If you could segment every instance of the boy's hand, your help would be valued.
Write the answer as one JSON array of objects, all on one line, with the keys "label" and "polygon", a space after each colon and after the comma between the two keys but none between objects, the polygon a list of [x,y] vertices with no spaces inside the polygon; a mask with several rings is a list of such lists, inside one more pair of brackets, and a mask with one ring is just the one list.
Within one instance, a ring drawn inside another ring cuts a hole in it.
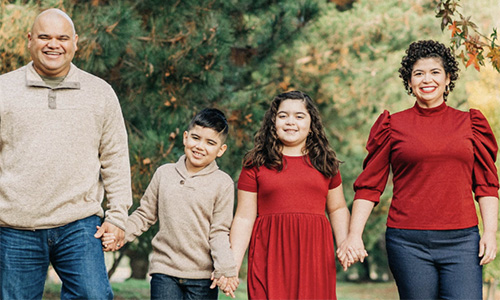
[{"label": "boy's hand", "polygon": [[217,285],[218,281],[219,280],[215,278],[214,273],[213,271],[211,274],[211,280],[213,281],[211,287],[210,285],[210,289],[214,289]]}]

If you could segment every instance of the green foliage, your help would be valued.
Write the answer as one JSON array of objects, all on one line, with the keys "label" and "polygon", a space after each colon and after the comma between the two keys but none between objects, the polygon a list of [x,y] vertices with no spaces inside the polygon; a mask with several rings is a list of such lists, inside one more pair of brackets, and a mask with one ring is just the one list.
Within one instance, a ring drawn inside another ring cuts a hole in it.
[{"label": "green foliage", "polygon": [[[128,128],[134,202],[131,212],[135,209],[154,172],[161,164],[174,162],[183,154],[182,135],[193,115],[204,107],[218,107],[224,111],[231,125],[227,153],[218,160],[219,166],[236,180],[244,153],[252,147],[254,134],[269,103],[276,94],[292,89],[302,90],[316,100],[331,144],[343,162],[341,169],[347,202],[352,205],[352,184],[361,171],[363,159],[366,155],[365,145],[371,125],[384,109],[395,112],[412,106],[415,100],[406,94],[398,74],[401,59],[409,43],[419,39],[446,40],[439,29],[439,21],[434,18],[435,0],[360,0],[338,9],[331,1],[299,0],[231,0],[223,1],[201,0],[169,1],[92,0],[12,1],[0,0],[0,63],[1,73],[18,68],[30,60],[26,47],[26,34],[35,16],[42,8],[57,7],[67,11],[73,18],[79,37],[79,49],[75,58],[76,65],[103,78],[113,86],[119,97]],[[371,215],[363,238],[370,256],[364,265],[356,264],[348,273],[338,272],[340,278],[351,278],[355,274],[364,280],[370,278],[370,273],[377,273],[380,279],[388,273],[383,235],[392,189],[388,186],[381,202]],[[157,230],[156,226],[126,247],[130,255],[146,260],[151,250],[151,239]],[[464,87],[457,86],[449,102],[466,106],[467,95]]]}]

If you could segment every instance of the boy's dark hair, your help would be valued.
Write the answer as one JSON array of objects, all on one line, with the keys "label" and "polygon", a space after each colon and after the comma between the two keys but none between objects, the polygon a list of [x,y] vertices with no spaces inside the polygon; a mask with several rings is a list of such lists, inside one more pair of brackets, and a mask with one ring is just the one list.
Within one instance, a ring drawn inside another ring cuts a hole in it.
[{"label": "boy's dark hair", "polygon": [[196,125],[203,127],[212,129],[219,133],[222,143],[224,143],[227,137],[228,133],[228,123],[226,118],[223,112],[215,108],[206,108],[201,111],[197,113],[190,123],[188,127],[188,131],[192,129]]}]

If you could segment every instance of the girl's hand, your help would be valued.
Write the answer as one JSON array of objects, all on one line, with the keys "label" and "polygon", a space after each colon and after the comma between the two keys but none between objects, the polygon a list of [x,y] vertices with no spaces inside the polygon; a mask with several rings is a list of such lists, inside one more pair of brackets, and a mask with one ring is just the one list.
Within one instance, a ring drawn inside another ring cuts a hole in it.
[{"label": "girl's hand", "polygon": [[212,272],[211,280],[213,281],[211,286],[209,287],[212,289],[218,286],[221,291],[225,293],[226,296],[231,296],[229,297],[235,298],[235,296],[234,292],[237,288],[239,284],[239,279],[237,276],[228,278],[224,276],[222,276],[218,279],[214,277],[214,272]]},{"label": "girl's hand", "polygon": [[212,289],[218,286],[221,290],[224,290],[226,288],[228,280],[225,276],[221,276],[220,278],[215,278],[214,273],[215,272],[212,272],[211,279],[213,281],[211,286],[209,287]]},{"label": "girl's hand", "polygon": [[353,264],[359,261],[364,262],[364,260],[368,255],[368,254],[364,247],[364,244],[361,237],[349,234],[345,240],[341,244],[337,250],[337,256],[343,267],[344,271]]},{"label": "girl's hand", "polygon": [[226,287],[226,289],[223,289],[223,293],[224,292],[226,296],[230,296],[233,298],[235,298],[235,296],[234,292],[237,288],[239,284],[239,279],[236,275],[235,277],[226,278],[228,279]]}]

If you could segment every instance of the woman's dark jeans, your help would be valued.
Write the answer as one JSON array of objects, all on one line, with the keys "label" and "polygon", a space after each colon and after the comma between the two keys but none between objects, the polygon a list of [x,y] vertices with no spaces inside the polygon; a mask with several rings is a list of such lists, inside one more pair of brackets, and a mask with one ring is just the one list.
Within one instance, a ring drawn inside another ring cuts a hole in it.
[{"label": "woman's dark jeans", "polygon": [[412,230],[387,228],[386,235],[386,242],[389,265],[396,282],[401,299],[482,299],[482,269],[478,255],[480,238],[477,226],[458,230]]}]

